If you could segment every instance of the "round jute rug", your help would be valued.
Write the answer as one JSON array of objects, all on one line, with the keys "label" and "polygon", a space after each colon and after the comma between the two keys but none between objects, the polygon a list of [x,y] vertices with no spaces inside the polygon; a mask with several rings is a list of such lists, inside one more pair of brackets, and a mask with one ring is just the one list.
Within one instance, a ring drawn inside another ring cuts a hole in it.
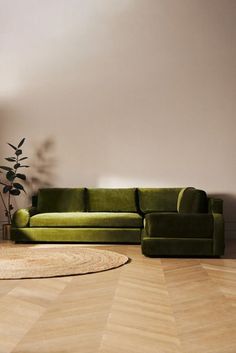
[{"label": "round jute rug", "polygon": [[115,268],[125,264],[129,260],[127,256],[112,251],[70,246],[42,247],[33,246],[31,247],[4,247],[0,248],[0,279],[14,279],[37,278],[53,277],[75,275],[85,274],[103,271]]}]

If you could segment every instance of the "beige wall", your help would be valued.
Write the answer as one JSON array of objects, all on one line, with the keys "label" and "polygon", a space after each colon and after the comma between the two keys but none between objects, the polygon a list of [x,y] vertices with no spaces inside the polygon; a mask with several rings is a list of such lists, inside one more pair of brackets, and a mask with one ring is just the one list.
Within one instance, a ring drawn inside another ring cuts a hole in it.
[{"label": "beige wall", "polygon": [[53,185],[62,186],[195,186],[224,198],[227,224],[227,233],[230,237],[236,230],[236,184],[235,145],[236,77],[236,0],[11,0],[0,0],[0,82],[1,156],[7,153],[6,141],[14,142],[23,136],[27,138],[26,152],[32,156],[31,164],[38,163],[35,152],[49,138],[52,144],[47,158],[54,158],[54,164],[50,171],[55,176],[52,181]]}]

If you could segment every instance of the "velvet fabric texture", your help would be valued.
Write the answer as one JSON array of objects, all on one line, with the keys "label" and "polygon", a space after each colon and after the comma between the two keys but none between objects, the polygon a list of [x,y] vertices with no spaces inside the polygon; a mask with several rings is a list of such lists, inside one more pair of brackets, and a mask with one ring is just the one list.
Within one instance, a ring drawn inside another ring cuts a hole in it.
[{"label": "velvet fabric texture", "polygon": [[80,211],[81,212],[85,211],[85,188],[46,188],[44,189],[40,189],[38,195],[38,203],[37,208],[40,213],[53,212],[76,212]]},{"label": "velvet fabric texture", "polygon": [[86,196],[87,204],[87,210],[90,212],[137,212],[136,200],[135,196],[136,188],[122,188],[118,189],[106,188],[91,188],[86,190],[87,198]]},{"label": "velvet fabric texture", "polygon": [[61,228],[46,228],[48,227],[40,228],[33,228],[28,227],[26,228],[12,228],[11,235],[12,240],[19,242],[69,242],[92,243],[127,243],[140,244],[141,238],[141,228]]},{"label": "velvet fabric texture", "polygon": [[28,207],[30,208],[20,209],[19,209],[14,213],[12,222],[12,226],[22,228],[20,227],[25,227],[29,226],[30,217],[38,213],[38,211],[36,207]]},{"label": "velvet fabric texture", "polygon": [[207,198],[204,191],[193,188],[153,188],[99,189],[92,189],[76,188],[66,189],[54,188],[50,189],[40,189],[38,198],[34,197],[35,207],[17,210],[14,215],[11,233],[11,239],[20,242],[36,241],[45,242],[123,243],[131,243],[136,244],[141,242],[141,231],[142,233],[142,252],[148,256],[189,256],[193,255],[200,256],[221,256],[224,252],[224,225],[222,200],[218,199]]},{"label": "velvet fabric texture", "polygon": [[206,213],[208,210],[208,201],[206,193],[204,191],[196,189],[192,187],[187,187],[189,188],[183,188],[180,192],[178,196],[177,205],[177,211],[180,213]]},{"label": "velvet fabric texture", "polygon": [[150,257],[165,256],[213,256],[213,239],[197,238],[149,238],[151,237],[146,238],[144,237],[142,241],[142,250],[143,254]]},{"label": "velvet fabric texture", "polygon": [[177,201],[179,193],[182,188],[138,188],[139,207],[142,213],[144,214],[152,212],[177,212]]},{"label": "velvet fabric texture", "polygon": [[223,214],[223,200],[221,199],[213,198],[209,198],[208,201],[208,212],[213,213]]},{"label": "velvet fabric texture", "polygon": [[153,237],[184,238],[213,238],[213,216],[210,214],[188,214],[166,213],[150,213],[145,216],[145,228],[147,236]]},{"label": "velvet fabric texture", "polygon": [[224,253],[225,246],[224,235],[224,220],[222,214],[214,213],[213,212],[214,224],[214,230],[213,237],[214,241],[213,246],[213,254],[217,256],[223,255]]},{"label": "velvet fabric texture", "polygon": [[120,228],[124,227],[137,228],[137,227],[142,228],[143,222],[142,218],[139,214],[135,213],[125,213],[99,212],[61,212],[59,213],[46,213],[38,214],[30,218],[30,227],[94,227],[111,227]]}]

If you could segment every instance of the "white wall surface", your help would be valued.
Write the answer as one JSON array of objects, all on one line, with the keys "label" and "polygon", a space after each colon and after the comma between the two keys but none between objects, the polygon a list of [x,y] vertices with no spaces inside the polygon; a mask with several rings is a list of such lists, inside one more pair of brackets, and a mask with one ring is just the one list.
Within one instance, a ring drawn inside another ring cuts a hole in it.
[{"label": "white wall surface", "polygon": [[[52,142],[48,152],[54,163],[46,168],[51,174],[50,181],[53,186],[101,186],[105,187],[130,186],[194,186],[205,190],[209,193],[224,197],[227,235],[232,236],[236,231],[236,165],[235,161],[236,91],[236,0],[39,0],[0,0],[0,126],[1,162],[9,150],[5,142],[17,142],[22,136],[27,138],[25,150],[31,157],[30,164],[37,164],[36,152],[48,139]],[[25,198],[19,205],[27,204]]]}]

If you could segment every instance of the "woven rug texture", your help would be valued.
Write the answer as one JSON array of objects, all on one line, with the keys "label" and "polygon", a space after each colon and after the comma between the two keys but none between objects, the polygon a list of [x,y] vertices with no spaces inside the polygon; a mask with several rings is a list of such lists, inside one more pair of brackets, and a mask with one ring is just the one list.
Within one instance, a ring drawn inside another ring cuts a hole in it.
[{"label": "woven rug texture", "polygon": [[37,246],[21,247],[0,247],[0,279],[12,279],[35,278],[56,277],[60,276],[79,275],[103,271],[119,267],[128,262],[129,258],[122,254],[112,251],[71,246],[42,247],[35,245]]}]

